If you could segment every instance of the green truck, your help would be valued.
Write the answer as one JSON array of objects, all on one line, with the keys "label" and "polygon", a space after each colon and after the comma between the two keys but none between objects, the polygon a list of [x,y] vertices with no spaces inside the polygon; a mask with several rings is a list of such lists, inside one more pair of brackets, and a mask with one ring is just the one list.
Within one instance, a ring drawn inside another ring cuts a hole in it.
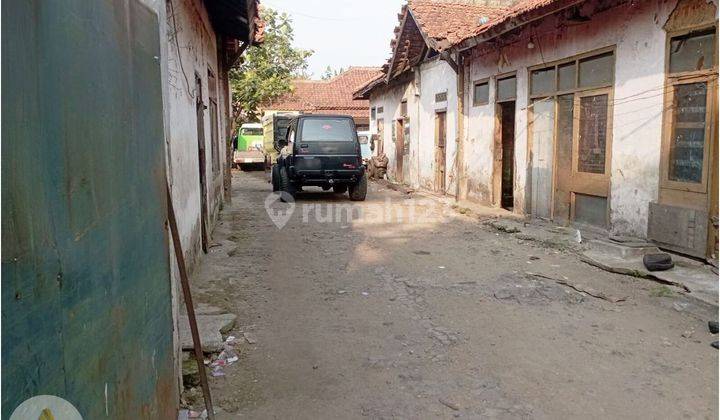
[{"label": "green truck", "polygon": [[239,129],[233,157],[233,162],[242,170],[246,170],[251,167],[261,168],[264,164],[265,160],[265,155],[263,151],[263,126],[259,123],[244,123]]}]

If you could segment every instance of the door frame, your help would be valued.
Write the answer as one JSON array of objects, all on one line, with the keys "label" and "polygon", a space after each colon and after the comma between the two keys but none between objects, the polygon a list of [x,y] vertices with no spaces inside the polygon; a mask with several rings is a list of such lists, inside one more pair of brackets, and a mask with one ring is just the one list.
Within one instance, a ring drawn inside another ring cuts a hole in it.
[{"label": "door frame", "polygon": [[404,162],[404,118],[401,117],[396,120],[395,119],[396,141],[395,143],[396,171],[395,175],[396,181],[402,183],[404,178],[403,176]]},{"label": "door frame", "polygon": [[205,120],[204,111],[205,113],[205,106],[203,101],[202,80],[199,74],[195,72],[196,92],[196,120],[198,148],[199,181],[200,185],[200,198],[201,210],[200,214],[201,234],[201,245],[204,253],[208,253],[208,232],[207,223],[208,217],[206,161]]},{"label": "door frame", "polygon": [[[434,180],[435,191],[446,195],[447,181],[446,183],[447,173],[447,109],[440,109],[435,111],[435,125],[434,158],[435,163]],[[440,146],[440,135],[441,119],[440,114],[443,115],[442,119],[444,122],[443,132],[444,142],[442,146]]]},{"label": "door frame", "polygon": [[[612,151],[613,113],[613,87],[602,88],[575,92],[573,110],[573,132],[571,166],[570,193],[570,221],[575,222],[576,211],[575,204],[575,194],[581,194],[606,198],[605,221],[605,229],[610,227],[610,204],[611,196],[610,192]],[[597,174],[578,171],[579,159],[579,149],[581,109],[581,99],[585,97],[599,96],[607,94],[607,112],[604,174]]]}]

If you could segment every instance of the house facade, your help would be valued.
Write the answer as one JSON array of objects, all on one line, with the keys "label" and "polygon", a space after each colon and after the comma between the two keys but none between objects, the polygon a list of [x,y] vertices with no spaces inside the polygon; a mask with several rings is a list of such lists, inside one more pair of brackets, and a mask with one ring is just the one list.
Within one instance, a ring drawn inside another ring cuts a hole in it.
[{"label": "house facade", "polygon": [[[667,2],[581,1],[522,1],[507,5],[483,5],[426,0],[408,2],[393,46],[404,45],[385,66],[385,75],[355,93],[370,100],[371,123],[386,145],[397,142],[397,134],[387,134],[388,118],[394,124],[405,116],[394,114],[380,120],[377,107],[395,109],[404,101],[418,103],[415,111],[408,106],[410,152],[401,164],[405,178],[390,170],[389,176],[413,186],[441,192],[440,185],[452,186],[444,192],[457,197],[555,221],[597,227],[615,235],[650,239],[667,248],[698,257],[717,257],[717,6],[712,2],[685,0]],[[444,31],[428,24],[427,3],[444,5],[432,11],[435,22],[454,21],[448,16],[475,6],[474,17],[464,28],[458,20]],[[442,82],[428,85],[425,73],[434,66],[449,69]],[[398,166],[399,155],[386,152],[393,168]],[[421,58],[412,54],[424,48],[429,52]],[[454,104],[440,105],[445,93]],[[417,32],[421,36],[407,36],[408,28]],[[401,95],[396,84],[407,86]]]}]

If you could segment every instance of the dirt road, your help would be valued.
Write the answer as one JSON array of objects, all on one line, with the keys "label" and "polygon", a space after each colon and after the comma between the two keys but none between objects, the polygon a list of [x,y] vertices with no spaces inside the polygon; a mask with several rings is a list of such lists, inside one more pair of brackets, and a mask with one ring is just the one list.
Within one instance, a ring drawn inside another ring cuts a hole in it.
[{"label": "dirt road", "polygon": [[[233,335],[248,333],[254,343],[240,344],[240,361],[225,369],[226,377],[210,378],[215,401],[223,418],[500,418],[718,418],[718,352],[708,344],[718,338],[708,333],[705,321],[682,310],[680,295],[651,281],[608,273],[582,263],[572,252],[499,232],[471,217],[371,184],[367,202],[348,205],[347,197],[314,191],[298,197],[292,216],[282,229],[277,228],[264,207],[270,190],[261,173],[235,173],[233,180],[233,203],[223,211],[221,222],[213,234],[214,247],[193,276],[195,300],[239,315]],[[607,296],[626,298],[616,303],[582,294],[554,279],[587,285]],[[289,208],[285,203],[270,203],[275,212]],[[356,220],[346,220],[350,208]],[[404,219],[392,218],[402,209]]]}]

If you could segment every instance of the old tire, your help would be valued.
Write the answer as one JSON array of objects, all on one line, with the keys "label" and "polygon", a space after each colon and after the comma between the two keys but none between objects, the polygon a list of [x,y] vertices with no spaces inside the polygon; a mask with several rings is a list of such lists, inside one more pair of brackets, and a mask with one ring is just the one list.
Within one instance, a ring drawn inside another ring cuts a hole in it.
[{"label": "old tire", "polygon": [[643,256],[643,263],[649,271],[662,271],[670,269],[674,267],[674,264],[672,260],[670,255],[665,253],[658,253],[654,254],[647,254]]},{"label": "old tire", "polygon": [[295,188],[290,180],[289,175],[286,168],[283,167],[279,169],[279,186],[281,198],[281,201],[286,202],[294,201],[295,197]]},{"label": "old tire", "polygon": [[276,192],[280,190],[279,179],[279,173],[278,166],[276,165],[272,165],[271,167],[270,174],[271,178],[272,190],[274,192]]},{"label": "old tire", "polygon": [[334,193],[342,194],[346,192],[348,188],[347,185],[343,184],[339,184],[337,185],[333,185],[333,187],[332,188]]},{"label": "old tire", "polygon": [[357,183],[350,185],[349,190],[349,196],[351,201],[363,201],[366,199],[367,191],[367,182],[368,184],[367,174],[363,173],[362,177]]}]

